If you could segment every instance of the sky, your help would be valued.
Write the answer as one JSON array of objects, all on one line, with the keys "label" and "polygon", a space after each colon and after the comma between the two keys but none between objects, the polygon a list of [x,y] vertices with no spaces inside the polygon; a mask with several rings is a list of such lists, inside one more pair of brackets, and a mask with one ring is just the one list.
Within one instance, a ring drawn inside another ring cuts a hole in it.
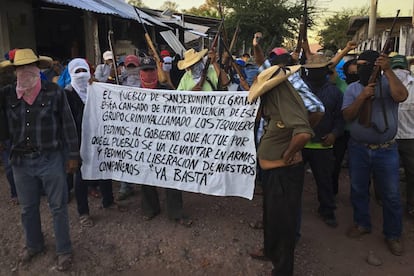
[{"label": "sky", "polygon": [[[398,9],[401,9],[400,16],[409,16],[413,14],[413,0],[378,0],[378,10],[381,16],[387,16],[391,17],[395,16]],[[357,8],[367,6],[371,3],[371,0],[318,0],[318,6],[325,8],[332,12],[350,8]],[[180,0],[178,1],[171,1],[178,4],[178,9],[188,9],[192,7],[198,7],[206,2],[203,0]],[[161,7],[165,0],[143,0],[144,5],[150,8],[157,9]],[[395,3],[399,3],[396,7]],[[325,14],[329,14],[329,12]]]}]

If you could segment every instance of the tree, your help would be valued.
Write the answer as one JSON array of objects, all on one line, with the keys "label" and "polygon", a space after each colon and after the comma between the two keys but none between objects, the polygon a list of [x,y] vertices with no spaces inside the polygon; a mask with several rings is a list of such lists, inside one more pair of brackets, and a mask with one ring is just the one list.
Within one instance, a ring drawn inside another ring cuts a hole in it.
[{"label": "tree", "polygon": [[192,8],[187,10],[183,10],[183,13],[186,13],[198,16],[210,17],[215,18],[219,18],[218,5],[218,0],[206,0],[206,2],[197,8],[196,7],[192,7]]},{"label": "tree", "polygon": [[160,10],[168,10],[166,9],[173,11],[173,12],[177,12],[178,10],[178,4],[172,1],[165,1],[161,7],[160,6]]},{"label": "tree", "polygon": [[277,46],[281,46],[286,38],[293,38],[298,32],[299,19],[303,12],[303,5],[302,1],[279,0],[280,1],[270,0],[259,0],[255,1],[237,0],[223,0],[223,4],[226,8],[225,10],[227,14],[225,15],[226,23],[226,28],[230,28],[229,33],[234,29],[238,21],[240,21],[240,27],[241,31],[239,37],[239,43],[244,40],[250,45],[253,38],[253,34],[258,31],[262,32],[263,36],[263,40],[262,44],[265,51]]},{"label": "tree", "polygon": [[343,48],[346,44],[352,37],[346,35],[347,31],[349,27],[349,23],[352,17],[357,16],[362,16],[368,14],[369,6],[358,9],[346,9],[336,13],[332,16],[325,19],[323,25],[327,27],[319,31],[319,38],[320,36],[319,44],[325,48],[325,49],[329,49],[335,52],[339,49]]},{"label": "tree", "polygon": [[144,7],[144,5],[142,1],[143,0],[126,0],[127,3],[136,7]]}]

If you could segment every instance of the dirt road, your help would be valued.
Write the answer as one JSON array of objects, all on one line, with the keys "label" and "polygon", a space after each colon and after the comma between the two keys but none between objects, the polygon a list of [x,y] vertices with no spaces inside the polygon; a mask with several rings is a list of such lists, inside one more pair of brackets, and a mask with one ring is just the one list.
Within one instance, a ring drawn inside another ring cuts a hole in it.
[{"label": "dirt road", "polygon": [[[71,233],[74,251],[74,265],[67,275],[157,275],[270,275],[271,263],[252,260],[247,253],[252,249],[262,244],[262,230],[252,230],[248,223],[260,218],[262,196],[256,194],[252,201],[234,197],[217,197],[191,193],[184,193],[185,209],[194,222],[190,229],[169,221],[164,211],[152,221],[143,221],[140,206],[140,193],[137,185],[135,195],[125,201],[129,208],[128,212],[123,213],[113,210],[101,210],[99,199],[89,197],[91,214],[96,224],[93,228],[81,230],[78,221],[75,199],[70,202],[70,211]],[[304,190],[303,208],[302,236],[296,251],[295,275],[401,275],[414,276],[414,220],[404,216],[404,236],[405,254],[401,257],[393,256],[386,248],[382,234],[382,209],[372,200],[371,209],[373,221],[373,232],[359,240],[351,240],[344,235],[352,220],[352,211],[349,199],[349,181],[346,169],[341,176],[340,191],[337,214],[339,225],[336,229],[328,228],[317,216],[316,188],[311,174],[307,174]],[[54,240],[50,214],[44,197],[42,201],[42,218],[47,250],[44,254],[37,257],[26,267],[16,267],[18,255],[23,246],[23,233],[20,220],[19,207],[9,204],[9,189],[2,169],[0,175],[0,213],[1,218],[0,231],[0,275],[54,275],[58,274],[54,267]],[[377,267],[367,264],[366,258],[370,250],[384,263]],[[160,192],[163,201],[166,194]],[[113,191],[117,191],[116,183]]]}]

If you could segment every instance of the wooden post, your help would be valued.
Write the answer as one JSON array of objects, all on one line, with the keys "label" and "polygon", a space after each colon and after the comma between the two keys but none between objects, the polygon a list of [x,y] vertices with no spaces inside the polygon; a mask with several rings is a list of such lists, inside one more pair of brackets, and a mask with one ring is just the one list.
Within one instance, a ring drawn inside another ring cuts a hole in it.
[{"label": "wooden post", "polygon": [[368,39],[373,39],[375,35],[376,25],[377,4],[377,0],[371,0],[370,12],[369,19],[368,35]]}]

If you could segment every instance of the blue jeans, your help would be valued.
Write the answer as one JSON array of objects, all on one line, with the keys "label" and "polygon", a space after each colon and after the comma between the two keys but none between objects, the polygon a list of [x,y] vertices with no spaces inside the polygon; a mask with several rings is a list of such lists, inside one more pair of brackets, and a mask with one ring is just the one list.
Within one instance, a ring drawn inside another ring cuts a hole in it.
[{"label": "blue jeans", "polygon": [[68,194],[63,154],[58,150],[53,152],[37,152],[23,155],[13,154],[11,161],[18,196],[21,209],[21,214],[22,224],[25,232],[26,246],[28,249],[36,252],[42,250],[44,246],[44,241],[41,226],[40,213],[39,209],[42,186],[47,195],[48,204],[52,214],[56,244],[56,253],[59,255],[71,253],[72,249],[69,231],[68,209],[67,206]]},{"label": "blue jeans", "polygon": [[10,188],[10,193],[12,198],[18,197],[17,196],[17,194],[14,180],[12,168],[9,159],[10,153],[10,149],[11,145],[9,140],[8,140],[3,143],[5,147],[5,149],[1,152],[2,160],[3,165],[5,170],[7,180],[8,180]]},{"label": "blue jeans", "polygon": [[367,229],[371,229],[371,224],[369,210],[369,202],[370,198],[369,193],[370,178],[371,172],[374,176],[377,187],[381,195],[383,203],[383,233],[387,239],[395,239],[401,237],[402,229],[402,211],[401,198],[399,186],[399,157],[396,142],[387,148],[371,149],[362,144],[358,143],[351,139],[348,146],[349,156],[349,170],[351,181],[351,198],[354,213],[353,218],[356,224]]}]

